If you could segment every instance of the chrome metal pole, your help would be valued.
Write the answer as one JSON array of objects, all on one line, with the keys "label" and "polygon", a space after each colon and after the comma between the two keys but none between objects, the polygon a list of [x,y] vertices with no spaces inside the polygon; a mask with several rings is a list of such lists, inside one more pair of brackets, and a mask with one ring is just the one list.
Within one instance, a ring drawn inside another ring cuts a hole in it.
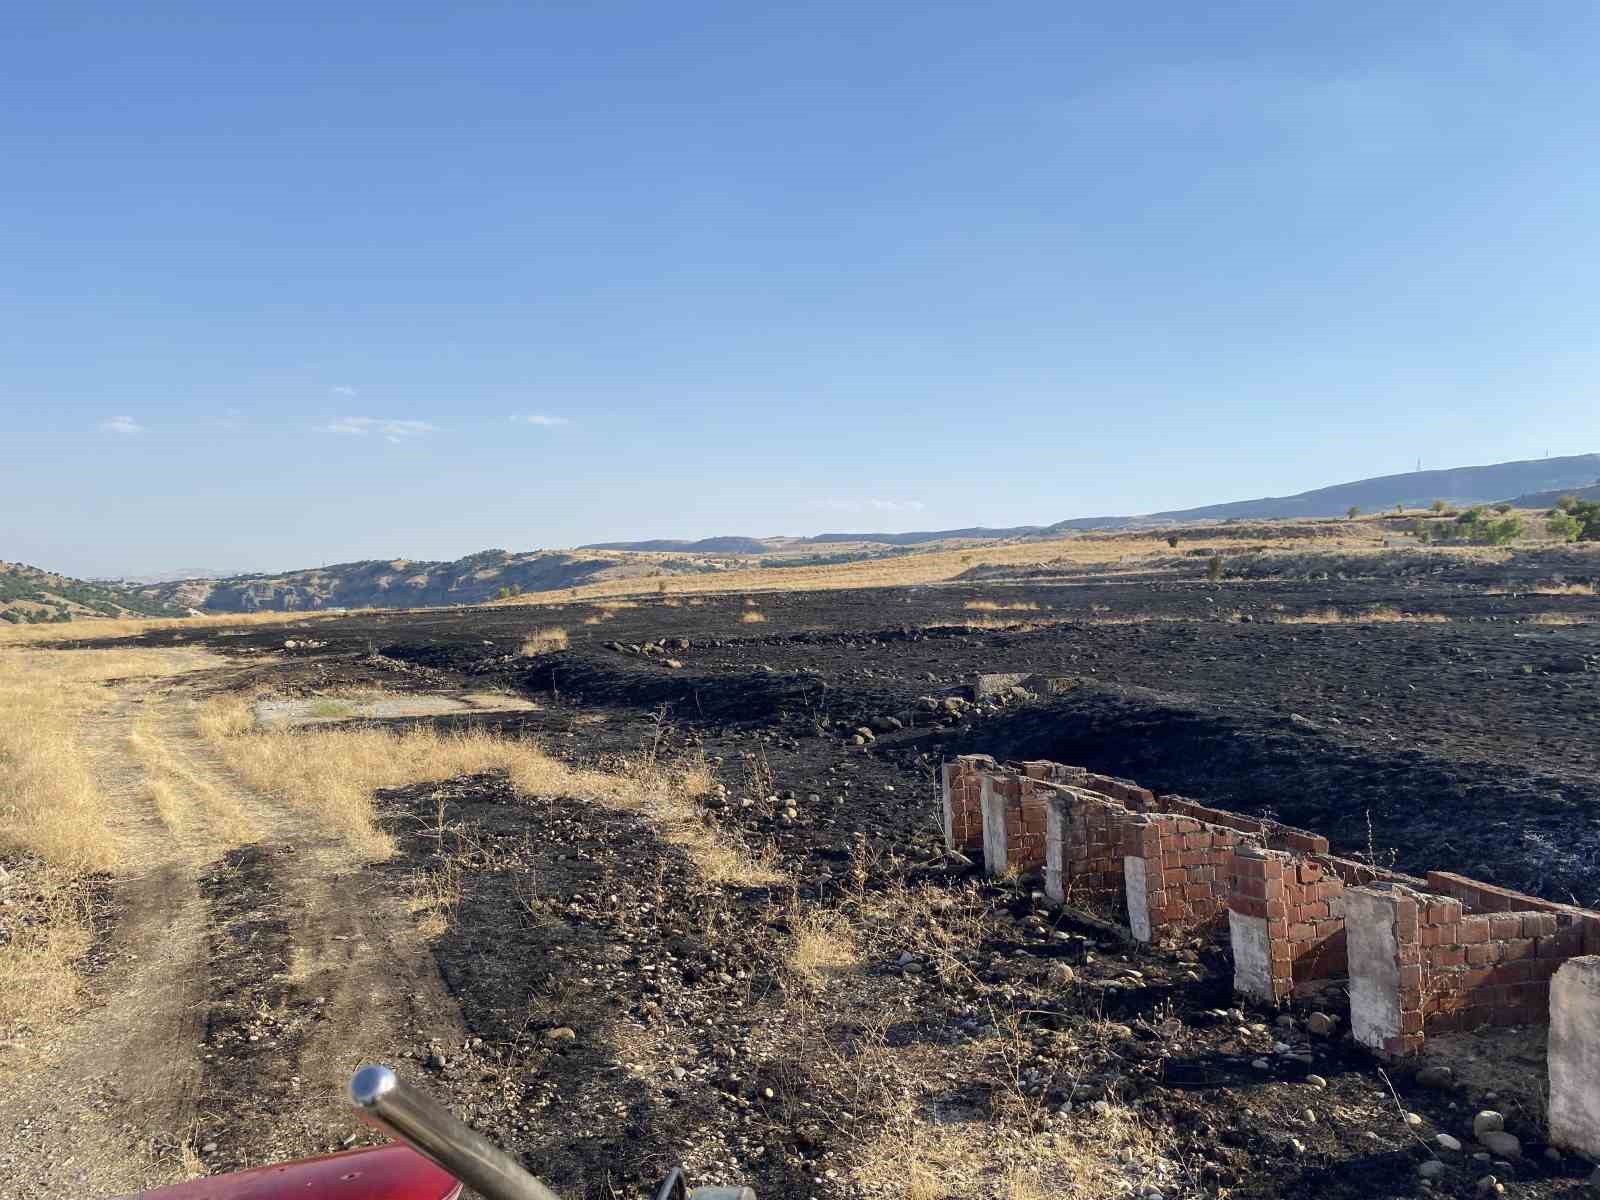
[{"label": "chrome metal pole", "polygon": [[389,1067],[368,1064],[357,1071],[350,1083],[351,1098],[365,1119],[397,1136],[488,1200],[560,1200],[556,1195],[511,1156],[423,1094],[401,1082]]}]

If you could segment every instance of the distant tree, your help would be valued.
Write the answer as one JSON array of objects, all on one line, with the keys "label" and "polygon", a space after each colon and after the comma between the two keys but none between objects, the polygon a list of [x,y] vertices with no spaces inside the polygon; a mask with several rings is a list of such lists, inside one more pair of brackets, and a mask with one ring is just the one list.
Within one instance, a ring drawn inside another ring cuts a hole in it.
[{"label": "distant tree", "polygon": [[1209,581],[1215,583],[1220,581],[1222,577],[1222,558],[1220,554],[1213,554],[1208,562],[1207,577]]},{"label": "distant tree", "polygon": [[1563,542],[1572,542],[1578,540],[1583,528],[1582,523],[1566,510],[1555,508],[1549,512],[1546,522],[1546,530],[1552,536]]},{"label": "distant tree", "polygon": [[1568,494],[1559,498],[1556,506],[1559,510],[1571,513],[1577,506],[1579,502],[1575,496]]},{"label": "distant tree", "polygon": [[1169,535],[1166,540],[1169,548],[1177,548],[1180,539],[1175,535]]},{"label": "distant tree", "polygon": [[1441,499],[1437,499],[1430,504],[1431,511],[1437,514],[1442,514],[1445,510],[1447,506],[1445,502]]},{"label": "distant tree", "polygon": [[505,600],[509,598],[510,594],[509,587],[502,585],[497,590],[496,595],[497,599]]},{"label": "distant tree", "polygon": [[1404,510],[1403,503],[1397,502],[1395,506],[1396,515],[1403,514]]},{"label": "distant tree", "polygon": [[1501,515],[1511,512],[1513,507],[1511,503],[1502,501],[1494,506],[1494,510]]},{"label": "distant tree", "polygon": [[1575,501],[1567,514],[1579,525],[1579,531],[1575,540],[1589,542],[1600,542],[1600,501]]},{"label": "distant tree", "polygon": [[1362,514],[1359,506],[1351,505],[1346,511],[1347,518],[1353,520]]}]

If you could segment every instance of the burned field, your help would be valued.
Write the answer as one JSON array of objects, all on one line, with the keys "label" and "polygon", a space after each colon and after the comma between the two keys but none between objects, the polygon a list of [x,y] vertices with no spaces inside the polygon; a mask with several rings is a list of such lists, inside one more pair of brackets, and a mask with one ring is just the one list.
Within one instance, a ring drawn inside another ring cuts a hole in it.
[{"label": "burned field", "polygon": [[[637,1194],[682,1160],[696,1180],[748,1180],[762,1197],[994,1194],[1334,1196],[1478,1194],[1483,1176],[1530,1195],[1579,1194],[1593,1165],[1543,1153],[1541,1054],[1463,1036],[1447,1086],[1412,1063],[1381,1069],[1336,1023],[1239,1004],[1223,934],[1148,948],[1047,902],[1036,878],[991,879],[943,845],[937,768],[954,754],[1055,760],[1328,834],[1334,851],[1409,872],[1443,867],[1562,903],[1600,900],[1600,769],[1593,716],[1600,648],[1592,594],[1555,594],[1472,563],[1431,575],[1326,581],[1046,578],[933,588],[368,614],[318,621],[312,644],[280,628],[188,634],[239,665],[235,686],[295,696],[364,688],[419,692],[508,691],[536,705],[529,711],[429,718],[428,724],[533,739],[578,767],[706,769],[713,784],[695,801],[699,821],[753,867],[712,878],[645,814],[515,790],[496,772],[383,792],[378,814],[399,852],[362,872],[374,895],[447,897],[416,915],[438,975],[460,1010],[459,1028],[413,1023],[384,1043],[413,1072],[569,1195]],[[1499,1107],[1526,1150],[1509,1168],[1472,1159],[1472,1115]],[[1007,672],[1049,680],[974,701],[974,677]],[[563,632],[565,648],[522,652],[533,632]],[[1440,1150],[1439,1132],[1469,1145]]]}]

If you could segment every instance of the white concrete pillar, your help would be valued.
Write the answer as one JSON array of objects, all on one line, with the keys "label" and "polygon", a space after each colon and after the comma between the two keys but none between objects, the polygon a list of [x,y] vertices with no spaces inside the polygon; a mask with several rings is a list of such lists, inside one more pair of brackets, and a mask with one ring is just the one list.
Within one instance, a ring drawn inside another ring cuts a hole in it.
[{"label": "white concrete pillar", "polygon": [[1228,914],[1231,946],[1234,966],[1234,989],[1236,993],[1269,1004],[1279,1002],[1274,987],[1267,920],[1230,910]]},{"label": "white concrete pillar", "polygon": [[1393,1039],[1401,1037],[1400,967],[1395,927],[1395,897],[1376,890],[1358,887],[1345,891],[1345,907],[1352,1031],[1357,1041],[1377,1053],[1386,1053]]},{"label": "white concrete pillar", "polygon": [[1570,959],[1558,969],[1551,982],[1548,1057],[1549,1083],[1549,1135],[1551,1143],[1593,1157],[1600,1157],[1600,955]]},{"label": "white concrete pillar", "polygon": [[1053,796],[1048,799],[1046,810],[1046,860],[1044,876],[1044,889],[1047,897],[1057,904],[1065,903],[1065,883],[1067,847],[1070,819],[1066,809],[1066,800],[1060,796]]},{"label": "white concrete pillar", "polygon": [[1130,930],[1135,941],[1148,944],[1152,938],[1149,908],[1149,891],[1147,883],[1147,861],[1144,857],[1128,855],[1124,857],[1124,880]]},{"label": "white concrete pillar", "polygon": [[984,861],[986,873],[991,876],[999,876],[1005,873],[1008,861],[1007,797],[995,788],[996,776],[986,772],[981,779],[981,808],[983,824]]}]

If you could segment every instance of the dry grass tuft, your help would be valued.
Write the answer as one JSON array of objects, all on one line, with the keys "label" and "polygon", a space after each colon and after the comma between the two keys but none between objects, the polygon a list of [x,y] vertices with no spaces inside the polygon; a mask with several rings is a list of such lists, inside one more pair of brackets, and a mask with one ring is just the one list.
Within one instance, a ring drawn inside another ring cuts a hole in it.
[{"label": "dry grass tuft", "polygon": [[1280,615],[1272,618],[1273,622],[1283,624],[1376,624],[1402,623],[1448,623],[1449,617],[1438,613],[1410,613],[1386,607],[1347,612],[1329,607],[1298,614]]},{"label": "dry grass tuft", "polygon": [[1040,607],[1037,603],[1025,602],[1002,603],[984,600],[975,600],[964,603],[964,608],[970,611],[993,612],[1032,612],[1039,611]]},{"label": "dry grass tuft", "polygon": [[767,621],[767,617],[758,610],[751,609],[742,613],[740,619],[741,623],[749,624],[764,623]]},{"label": "dry grass tuft", "polygon": [[519,652],[521,656],[528,657],[542,653],[566,649],[569,643],[567,632],[561,627],[547,627],[533,632],[526,637],[521,644]]},{"label": "dry grass tuft", "polygon": [[853,927],[842,914],[818,911],[806,914],[796,925],[794,944],[788,959],[788,966],[802,982],[813,988],[825,986],[830,980],[860,968],[861,957]]},{"label": "dry grass tuft", "polygon": [[947,1122],[916,1115],[895,1122],[858,1154],[852,1175],[869,1196],[903,1196],[911,1200],[949,1200],[982,1195],[1004,1200],[1052,1200],[1057,1197],[1093,1198],[1120,1195],[1126,1190],[1129,1172],[1152,1173],[1152,1168],[1168,1166],[1154,1136],[1131,1109],[1113,1105],[1108,1113],[1093,1118],[1079,1117],[1056,1138],[1019,1138],[1001,1122]]},{"label": "dry grass tuft", "polygon": [[1541,581],[1529,589],[1530,593],[1539,595],[1592,596],[1597,594],[1595,585],[1591,583],[1550,581]]},{"label": "dry grass tuft", "polygon": [[1573,614],[1545,612],[1536,614],[1530,618],[1531,623],[1543,626],[1572,626],[1585,625],[1589,623],[1586,617]]},{"label": "dry grass tuft", "polygon": [[92,945],[92,929],[87,904],[66,871],[45,867],[28,873],[28,882],[34,894],[25,916],[0,926],[7,936],[0,943],[0,1030],[24,1020],[37,1029],[76,1007],[82,995],[82,982],[75,965]]}]

